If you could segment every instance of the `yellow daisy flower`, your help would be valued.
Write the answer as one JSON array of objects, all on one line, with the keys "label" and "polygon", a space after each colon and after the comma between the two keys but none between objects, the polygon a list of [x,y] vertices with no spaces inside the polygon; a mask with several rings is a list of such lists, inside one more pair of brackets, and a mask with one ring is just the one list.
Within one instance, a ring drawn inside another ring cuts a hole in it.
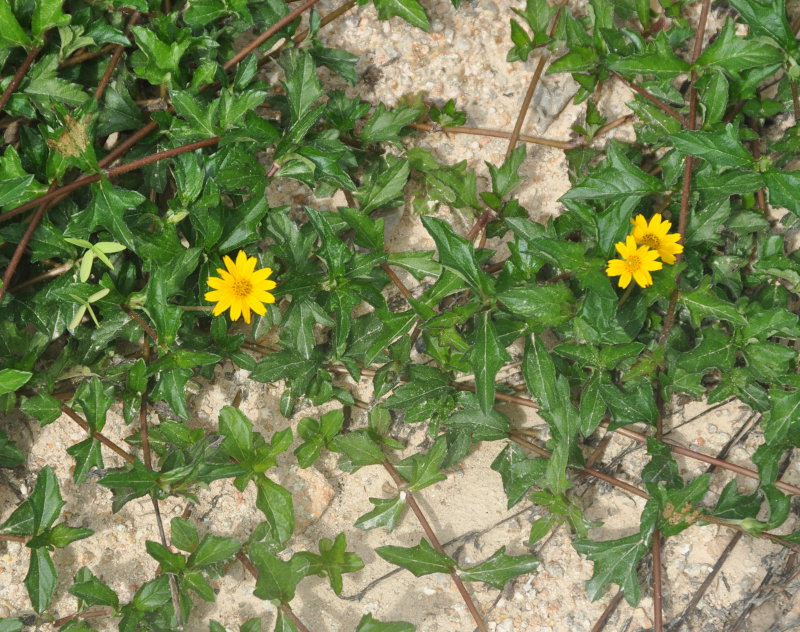
[{"label": "yellow daisy flower", "polygon": [[657,213],[651,219],[649,224],[641,213],[631,220],[634,227],[632,233],[637,244],[645,246],[657,251],[664,263],[674,264],[676,260],[675,255],[683,252],[683,245],[677,243],[682,236],[678,233],[668,234],[672,225],[670,221],[662,220],[662,215]]},{"label": "yellow daisy flower", "polygon": [[628,235],[625,243],[619,242],[614,246],[622,258],[609,260],[606,273],[609,277],[620,276],[618,287],[627,288],[633,278],[642,288],[653,284],[651,271],[662,269],[663,265],[660,261],[656,261],[659,255],[657,251],[651,249],[646,246],[637,246],[634,236]]},{"label": "yellow daisy flower", "polygon": [[272,273],[272,268],[255,269],[258,260],[254,257],[248,257],[244,251],[240,250],[237,255],[235,264],[229,256],[224,256],[223,261],[227,269],[216,268],[220,277],[209,277],[207,283],[213,290],[205,294],[205,300],[217,303],[212,313],[216,317],[229,308],[232,321],[237,321],[242,314],[247,325],[251,323],[251,310],[262,316],[267,312],[264,303],[273,304],[276,298],[267,291],[276,287],[276,282],[267,279]]}]

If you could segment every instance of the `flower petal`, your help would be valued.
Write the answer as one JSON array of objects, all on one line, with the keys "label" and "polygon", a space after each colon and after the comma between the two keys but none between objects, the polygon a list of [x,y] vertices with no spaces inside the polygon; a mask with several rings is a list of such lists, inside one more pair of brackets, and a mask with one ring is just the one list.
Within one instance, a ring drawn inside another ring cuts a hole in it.
[{"label": "flower petal", "polygon": [[633,273],[634,278],[639,285],[644,288],[649,286],[653,283],[651,274],[645,270],[640,269]]},{"label": "flower petal", "polygon": [[231,318],[234,322],[238,320],[241,314],[242,310],[242,305],[241,300],[237,298],[236,300],[232,301],[230,308]]},{"label": "flower petal", "polygon": [[624,289],[627,288],[631,281],[632,277],[631,273],[627,269],[620,277],[618,285],[619,287]]},{"label": "flower petal", "polygon": [[227,284],[222,278],[214,277],[209,277],[207,280],[207,285],[212,288],[217,289],[221,289],[225,288]]},{"label": "flower petal", "polygon": [[266,309],[261,301],[258,300],[251,295],[247,297],[246,301],[248,306],[256,313],[260,315],[264,315],[266,313]]},{"label": "flower petal", "polygon": [[233,276],[236,274],[236,267],[232,259],[226,254],[223,258],[223,262],[226,267],[228,272]]}]

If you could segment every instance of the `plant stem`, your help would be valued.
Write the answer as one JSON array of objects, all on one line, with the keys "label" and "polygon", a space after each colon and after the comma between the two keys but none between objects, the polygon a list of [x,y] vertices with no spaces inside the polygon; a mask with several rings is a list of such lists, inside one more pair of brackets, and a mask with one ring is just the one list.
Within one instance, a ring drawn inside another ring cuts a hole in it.
[{"label": "plant stem", "polygon": [[71,418],[75,423],[88,432],[94,438],[98,440],[104,445],[119,455],[126,461],[131,464],[135,462],[135,457],[127,452],[100,432],[95,431],[91,431],[90,427],[86,421],[73,409],[65,404],[61,404],[61,410]]},{"label": "plant stem", "polygon": [[[414,498],[412,493],[406,490],[406,501],[420,523],[430,543],[436,551],[443,555],[447,555],[424,514]],[[488,632],[488,628],[470,595],[457,573],[455,569],[450,569],[450,575],[474,620],[481,632]],[[403,487],[406,483],[389,461],[385,459],[382,464],[398,487]]]},{"label": "plant stem", "polygon": [[635,92],[647,100],[658,108],[663,112],[681,123],[682,126],[686,124],[682,116],[670,106],[655,97],[635,83],[622,76],[617,73],[612,71],[612,74],[619,79]]},{"label": "plant stem", "polygon": [[260,46],[270,38],[277,32],[296,19],[303,13],[319,2],[319,0],[308,0],[288,14],[246,46],[224,64],[223,69],[228,70],[237,64]]},{"label": "plant stem", "polygon": [[[100,101],[111,79],[113,73],[120,60],[125,48],[122,44],[117,44],[111,59],[101,79],[95,92],[94,97],[97,101]],[[138,21],[140,17],[140,13],[136,10],[132,15],[125,30],[126,36],[130,31],[130,27],[134,26]]]},{"label": "plant stem", "polygon": [[100,181],[104,176],[110,179],[117,176],[143,167],[153,163],[201,148],[216,145],[221,138],[216,136],[152,154],[112,168],[105,169],[103,173],[83,176],[69,184],[49,192],[4,213],[0,214],[0,223],[32,208],[38,204],[49,202],[78,189]]},{"label": "plant stem", "polygon": [[[0,286],[0,300],[1,302],[6,293],[12,278],[20,262],[25,249],[30,241],[42,218],[49,205],[49,202],[42,202],[37,210],[34,214],[22,237],[17,245],[13,254],[7,266],[2,279],[2,286]],[[51,191],[55,186],[55,181],[51,186]]]},{"label": "plant stem", "polygon": [[158,340],[156,332],[132,309],[128,306],[124,304],[120,304],[121,309],[133,320],[137,323],[158,347]]},{"label": "plant stem", "polygon": [[10,98],[26,74],[29,68],[42,49],[42,47],[35,47],[30,50],[28,54],[13,76],[9,84],[0,97],[0,112],[4,108]]},{"label": "plant stem", "polygon": [[[431,124],[421,123],[412,123],[408,126],[419,131],[434,132],[464,134],[506,139],[511,139],[512,133],[498,130],[460,126],[438,127]],[[581,144],[574,141],[562,141],[520,134],[517,137],[519,141],[567,150],[577,148]]]}]

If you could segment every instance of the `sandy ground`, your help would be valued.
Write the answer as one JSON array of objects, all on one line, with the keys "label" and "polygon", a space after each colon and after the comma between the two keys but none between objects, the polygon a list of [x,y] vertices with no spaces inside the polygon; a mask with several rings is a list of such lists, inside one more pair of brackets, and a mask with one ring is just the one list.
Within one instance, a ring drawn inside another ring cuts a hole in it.
[{"label": "sandy ground", "polygon": [[[375,102],[396,103],[402,95],[421,91],[440,106],[452,97],[468,115],[468,125],[510,131],[536,63],[535,55],[526,63],[507,64],[508,21],[519,2],[480,0],[454,10],[448,0],[425,1],[432,22],[429,34],[398,21],[379,22],[372,6],[357,8],[321,32],[321,40],[361,56],[357,69],[364,79],[352,90]],[[471,631],[476,627],[448,576],[434,575],[418,579],[380,559],[372,550],[383,544],[414,546],[424,534],[411,513],[391,535],[382,529],[365,532],[353,527],[354,520],[372,508],[368,497],[388,497],[394,487],[380,466],[364,468],[350,476],[337,471],[335,455],[327,454],[310,470],[299,470],[289,457],[282,459],[275,478],[294,493],[300,528],[289,550],[317,550],[318,539],[346,532],[349,549],[359,553],[366,565],[361,572],[345,576],[343,595],[338,599],[321,578],[304,579],[293,606],[299,617],[315,632],[350,631],[365,612],[379,619],[411,621],[420,632]],[[531,549],[526,545],[530,523],[545,511],[526,500],[508,511],[499,475],[488,468],[505,442],[482,443],[442,482],[418,494],[418,500],[447,551],[465,565],[483,560],[504,544],[509,554],[535,553],[542,563],[535,574],[518,578],[499,591],[477,583],[469,586],[492,632],[573,632],[590,631],[617,590],[592,603],[582,587],[593,567],[572,549],[568,529],[562,526]],[[44,428],[14,415],[1,423],[30,455],[26,468],[3,472],[0,482],[0,520],[31,491],[36,472],[47,463],[54,467],[67,503],[62,516],[68,524],[95,529],[96,535],[53,554],[61,574],[53,609],[60,617],[74,612],[76,601],[66,592],[72,572],[85,565],[111,585],[124,601],[157,571],[155,562],[144,553],[144,541],[159,539],[150,500],[133,501],[117,514],[111,514],[109,491],[91,482],[76,488],[71,483],[72,460],[63,450],[85,435],[65,417]],[[664,551],[664,608],[669,630],[727,631],[744,611],[740,630],[771,632],[800,629],[797,560],[775,544],[746,537],[738,543],[696,608],[680,620],[691,598],[735,533],[716,526],[696,526],[669,540]],[[246,373],[224,365],[210,384],[197,379],[190,425],[213,428],[220,408],[231,402],[238,387],[246,391],[241,407],[266,437],[316,410],[301,410],[289,421],[277,411],[282,386],[248,383]],[[744,405],[732,400],[719,407],[676,403],[670,423],[672,441],[714,456],[752,415]],[[254,581],[234,562],[225,577],[213,583],[219,593],[215,604],[198,602],[186,630],[207,630],[209,619],[216,619],[232,632],[249,617],[262,616],[265,631],[275,625],[274,607],[252,596]],[[519,198],[532,217],[541,221],[560,212],[559,198],[568,188],[565,159],[559,150],[529,144]],[[245,539],[262,517],[255,507],[253,487],[240,494],[229,482],[218,482],[199,495],[203,503],[192,512],[200,531]],[[574,488],[590,519],[604,523],[590,534],[597,539],[617,538],[637,530],[642,501],[605,484],[582,478]],[[569,102],[577,86],[565,76],[544,76],[522,133],[565,140],[584,110]],[[466,160],[479,174],[479,190],[487,189],[488,173],[483,161],[502,163],[507,141],[480,136],[417,134],[408,143],[429,149],[444,163]],[[29,554],[21,544],[2,542],[0,546],[0,616],[19,616],[32,612],[22,584]],[[614,436],[603,456],[603,470],[634,483],[647,455],[634,442]],[[643,567],[644,598],[636,609],[622,603],[607,622],[605,630],[622,632],[652,629],[651,570]],[[412,209],[401,209],[388,242],[390,250],[434,247]],[[600,109],[611,120],[627,113],[628,90],[611,83],[605,90]],[[301,185],[284,182],[271,186],[271,203],[310,203],[310,192]],[[748,457],[763,440],[757,428],[730,451],[729,460],[752,468]],[[410,454],[426,440],[420,426],[400,428]],[[522,408],[503,407],[520,426],[538,427],[542,421]],[[474,220],[440,208],[438,212],[464,234]],[[115,407],[105,429],[117,441],[127,432]],[[162,502],[165,521],[183,512],[186,503]],[[703,464],[680,459],[685,476],[692,477],[706,471]],[[709,503],[731,476],[716,471]],[[800,485],[800,468],[795,460],[782,479]],[[630,127],[620,127],[613,133],[622,140],[632,140]],[[100,630],[117,629],[114,620],[92,622]],[[357,387],[362,399],[370,399],[367,381]],[[326,209],[342,202],[335,199],[313,202]],[[324,15],[336,5],[323,0],[320,11]],[[753,482],[740,477],[741,489],[751,489]],[[122,465],[111,455],[106,457],[108,466]],[[365,423],[356,408],[354,426]],[[797,529],[795,516],[785,527]]]}]

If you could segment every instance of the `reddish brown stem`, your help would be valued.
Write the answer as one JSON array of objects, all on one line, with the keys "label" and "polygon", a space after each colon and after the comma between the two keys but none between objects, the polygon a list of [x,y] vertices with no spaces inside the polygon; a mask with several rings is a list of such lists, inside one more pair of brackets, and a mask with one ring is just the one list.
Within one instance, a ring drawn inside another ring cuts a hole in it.
[{"label": "reddish brown stem", "polygon": [[[669,446],[672,452],[696,460],[720,467],[727,470],[753,479],[758,480],[758,473],[753,470],[685,448],[664,440],[665,445]],[[496,392],[496,399],[539,410],[539,405],[531,399]],[[646,443],[646,436],[627,427],[615,428],[612,432],[632,439],[640,443]],[[781,481],[776,481],[775,486],[788,494],[800,496],[800,487]],[[459,383],[458,388],[462,390],[475,390],[472,386]],[[607,421],[600,425],[608,426]]]},{"label": "reddish brown stem", "polygon": [[0,541],[10,541],[22,543],[26,542],[27,538],[23,536],[19,536],[6,534],[0,534]]},{"label": "reddish brown stem", "polygon": [[31,65],[42,49],[42,47],[35,47],[30,50],[28,54],[13,76],[11,81],[3,93],[0,97],[0,110],[1,112],[20,83]]},{"label": "reddish brown stem", "polygon": [[[521,106],[520,110],[510,137],[506,153],[506,159],[511,154],[515,147],[530,106],[531,101],[544,69],[547,59],[547,55],[543,52],[540,56]],[[558,8],[551,21],[548,31],[548,37],[552,37],[557,27],[561,13],[568,0],[562,0]]]},{"label": "reddish brown stem", "polygon": [[103,435],[102,433],[91,430],[87,422],[73,409],[66,404],[62,404],[61,410],[71,418],[75,423],[88,432],[94,438],[98,440],[104,445],[116,453],[129,463],[135,463],[135,457],[127,452],[115,443]]},{"label": "reddish brown stem", "polygon": [[[7,266],[2,279],[2,286],[0,286],[0,303],[6,293],[12,279],[24,253],[24,251],[31,239],[49,205],[49,202],[42,202],[30,221],[17,246]],[[55,182],[51,185],[51,189],[55,187]]]},{"label": "reddish brown stem", "polygon": [[8,290],[13,293],[35,284],[41,281],[56,277],[67,272],[73,268],[73,264],[62,264],[42,274],[27,280]]},{"label": "reddish brown stem", "polygon": [[153,341],[158,346],[158,340],[156,332],[132,309],[128,306],[124,304],[120,304],[121,309],[133,320],[139,325],[142,329]]},{"label": "reddish brown stem", "polygon": [[[498,130],[459,126],[453,127],[437,127],[433,125],[422,123],[412,123],[408,126],[420,131],[449,133],[473,135],[505,139],[509,139],[513,136],[511,133]],[[517,140],[530,143],[561,149],[567,150],[576,148],[580,144],[573,141],[562,141],[520,134]]]},{"label": "reddish brown stem", "polygon": [[636,84],[621,75],[612,72],[612,74],[625,83],[628,87],[654,105],[666,114],[672,117],[683,125],[685,124],[684,120],[677,111],[675,111],[672,107],[658,99]]},{"label": "reddish brown stem", "polygon": [[237,53],[222,67],[226,70],[228,70],[255,50],[275,34],[287,25],[296,19],[306,11],[319,2],[319,0],[308,0],[288,14]]},{"label": "reddish brown stem", "polygon": [[95,174],[79,178],[73,182],[8,211],[0,215],[0,221],[4,221],[32,208],[38,204],[52,201],[80,188],[90,185],[101,180],[103,175],[110,179],[117,176],[143,167],[153,163],[201,148],[216,145],[219,141],[220,137],[212,137],[152,154],[148,156],[105,170],[103,174]]},{"label": "reddish brown stem", "polygon": [[411,293],[399,277],[389,265],[385,263],[381,263],[381,268],[387,273],[394,284],[398,289],[405,299],[409,299],[413,297]]},{"label": "reddish brown stem", "polygon": [[652,557],[653,597],[654,632],[663,632],[663,612],[662,589],[661,544],[661,535],[658,529],[653,534],[651,549]]},{"label": "reddish brown stem", "polygon": [[[125,48],[122,44],[117,44],[111,59],[99,83],[94,95],[96,100],[100,101],[111,79],[113,73],[120,60]],[[125,32],[128,33],[131,27],[137,23],[140,17],[139,11],[133,13],[129,21]]]},{"label": "reddish brown stem", "polygon": [[76,613],[57,619],[52,623],[53,627],[60,627],[72,620],[80,618],[81,619],[86,619],[97,618],[111,615],[114,610],[110,608],[104,608],[100,609],[95,609],[82,612]]},{"label": "reddish brown stem", "polygon": [[[664,440],[665,445],[669,446],[673,453],[716,466],[752,479],[758,480],[758,473],[742,466],[688,449]],[[612,431],[643,444],[646,443],[646,436],[628,428],[617,428]],[[782,481],[775,481],[775,486],[782,491],[788,494],[800,496],[800,488]]]},{"label": "reddish brown stem", "polygon": [[[447,555],[423,512],[414,498],[412,492],[406,491],[406,501],[420,523],[430,543],[434,549],[443,555]],[[488,629],[472,598],[455,570],[451,569],[450,574],[453,581],[479,629],[483,632],[488,632]],[[384,460],[383,465],[395,483],[399,487],[403,487],[406,483],[393,466],[388,460]]]},{"label": "reddish brown stem", "polygon": [[61,69],[77,65],[103,55],[115,49],[116,44],[107,44],[97,51],[85,52],[71,56],[59,64],[58,68]]},{"label": "reddish brown stem", "polygon": [[622,591],[618,591],[616,595],[612,599],[607,606],[592,628],[590,632],[602,632],[610,617],[617,608],[623,599],[623,595]]}]

